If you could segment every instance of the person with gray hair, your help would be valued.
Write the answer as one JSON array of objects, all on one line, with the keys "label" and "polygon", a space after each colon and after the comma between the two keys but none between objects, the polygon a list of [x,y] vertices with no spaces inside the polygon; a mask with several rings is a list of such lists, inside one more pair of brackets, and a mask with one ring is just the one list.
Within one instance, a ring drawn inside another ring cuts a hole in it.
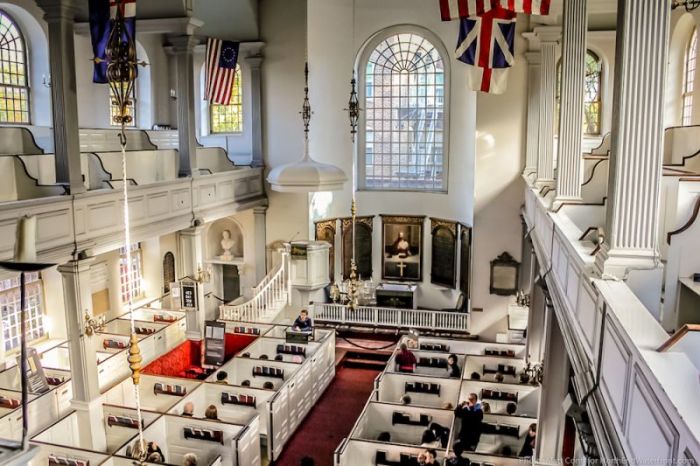
[{"label": "person with gray hair", "polygon": [[197,457],[194,453],[188,453],[184,455],[182,465],[185,466],[197,466],[198,462]]}]

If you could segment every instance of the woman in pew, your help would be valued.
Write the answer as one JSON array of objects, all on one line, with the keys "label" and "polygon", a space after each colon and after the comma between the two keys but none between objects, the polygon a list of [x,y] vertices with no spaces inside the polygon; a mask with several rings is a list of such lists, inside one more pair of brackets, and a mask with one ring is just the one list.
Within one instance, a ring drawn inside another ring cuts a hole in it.
[{"label": "woman in pew", "polygon": [[447,359],[447,370],[449,378],[461,378],[461,369],[458,364],[458,360],[456,354],[450,354]]},{"label": "woman in pew", "polygon": [[421,447],[430,448],[439,448],[441,444],[440,440],[437,439],[435,433],[431,430],[428,429],[423,432],[421,440]]},{"label": "woman in pew", "polygon": [[184,455],[183,460],[183,466],[197,466],[198,462],[197,457],[194,453],[188,453]]},{"label": "woman in pew", "polygon": [[214,420],[218,420],[218,411],[215,405],[209,405],[205,412],[205,418],[208,419]]},{"label": "woman in pew", "polygon": [[405,343],[402,343],[399,352],[396,357],[396,363],[400,372],[414,372],[417,364],[417,360],[414,354],[410,351]]},{"label": "woman in pew", "polygon": [[436,461],[437,454],[434,449],[427,449],[419,454],[417,460],[419,466],[432,466],[440,464]]}]

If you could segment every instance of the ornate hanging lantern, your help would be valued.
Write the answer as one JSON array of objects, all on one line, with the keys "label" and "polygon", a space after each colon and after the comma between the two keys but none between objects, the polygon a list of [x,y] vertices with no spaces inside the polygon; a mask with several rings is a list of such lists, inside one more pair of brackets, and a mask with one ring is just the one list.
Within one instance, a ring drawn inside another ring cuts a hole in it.
[{"label": "ornate hanging lantern", "polygon": [[139,63],[137,59],[136,48],[134,39],[126,26],[124,15],[124,4],[122,0],[116,0],[116,13],[111,31],[105,51],[107,63],[107,77],[111,92],[112,104],[118,109],[113,118],[115,123],[119,124],[123,127],[133,122],[133,116],[128,113],[129,106],[133,106],[132,96]]},{"label": "ornate hanging lantern", "polygon": [[351,91],[347,109],[344,109],[348,112],[350,123],[352,140],[354,143],[357,130],[360,113],[359,101],[357,92],[356,87],[356,79],[354,69],[351,81]]}]

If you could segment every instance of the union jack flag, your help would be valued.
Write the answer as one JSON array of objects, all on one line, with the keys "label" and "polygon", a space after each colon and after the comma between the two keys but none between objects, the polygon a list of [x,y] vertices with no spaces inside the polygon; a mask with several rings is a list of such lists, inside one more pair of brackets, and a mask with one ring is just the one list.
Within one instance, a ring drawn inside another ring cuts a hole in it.
[{"label": "union jack flag", "polygon": [[460,28],[456,54],[458,59],[469,66],[469,79],[471,88],[478,91],[497,94],[504,92],[507,84],[507,69],[514,64],[514,46],[516,13],[499,8],[495,8],[474,17],[462,18],[460,22]]},{"label": "union jack flag", "polygon": [[533,15],[548,15],[549,13],[551,0],[439,0],[442,20],[447,21],[476,16],[480,16],[485,13],[494,9],[502,9],[517,13],[521,13]]}]

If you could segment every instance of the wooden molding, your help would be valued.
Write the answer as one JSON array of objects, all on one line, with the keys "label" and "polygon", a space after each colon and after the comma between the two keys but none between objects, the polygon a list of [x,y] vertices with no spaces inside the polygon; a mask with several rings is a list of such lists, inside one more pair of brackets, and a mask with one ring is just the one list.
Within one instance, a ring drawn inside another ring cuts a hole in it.
[{"label": "wooden molding", "polygon": [[674,334],[664,343],[657,349],[657,352],[664,352],[666,351],[677,343],[686,335],[691,332],[700,332],[700,324],[686,324]]}]

